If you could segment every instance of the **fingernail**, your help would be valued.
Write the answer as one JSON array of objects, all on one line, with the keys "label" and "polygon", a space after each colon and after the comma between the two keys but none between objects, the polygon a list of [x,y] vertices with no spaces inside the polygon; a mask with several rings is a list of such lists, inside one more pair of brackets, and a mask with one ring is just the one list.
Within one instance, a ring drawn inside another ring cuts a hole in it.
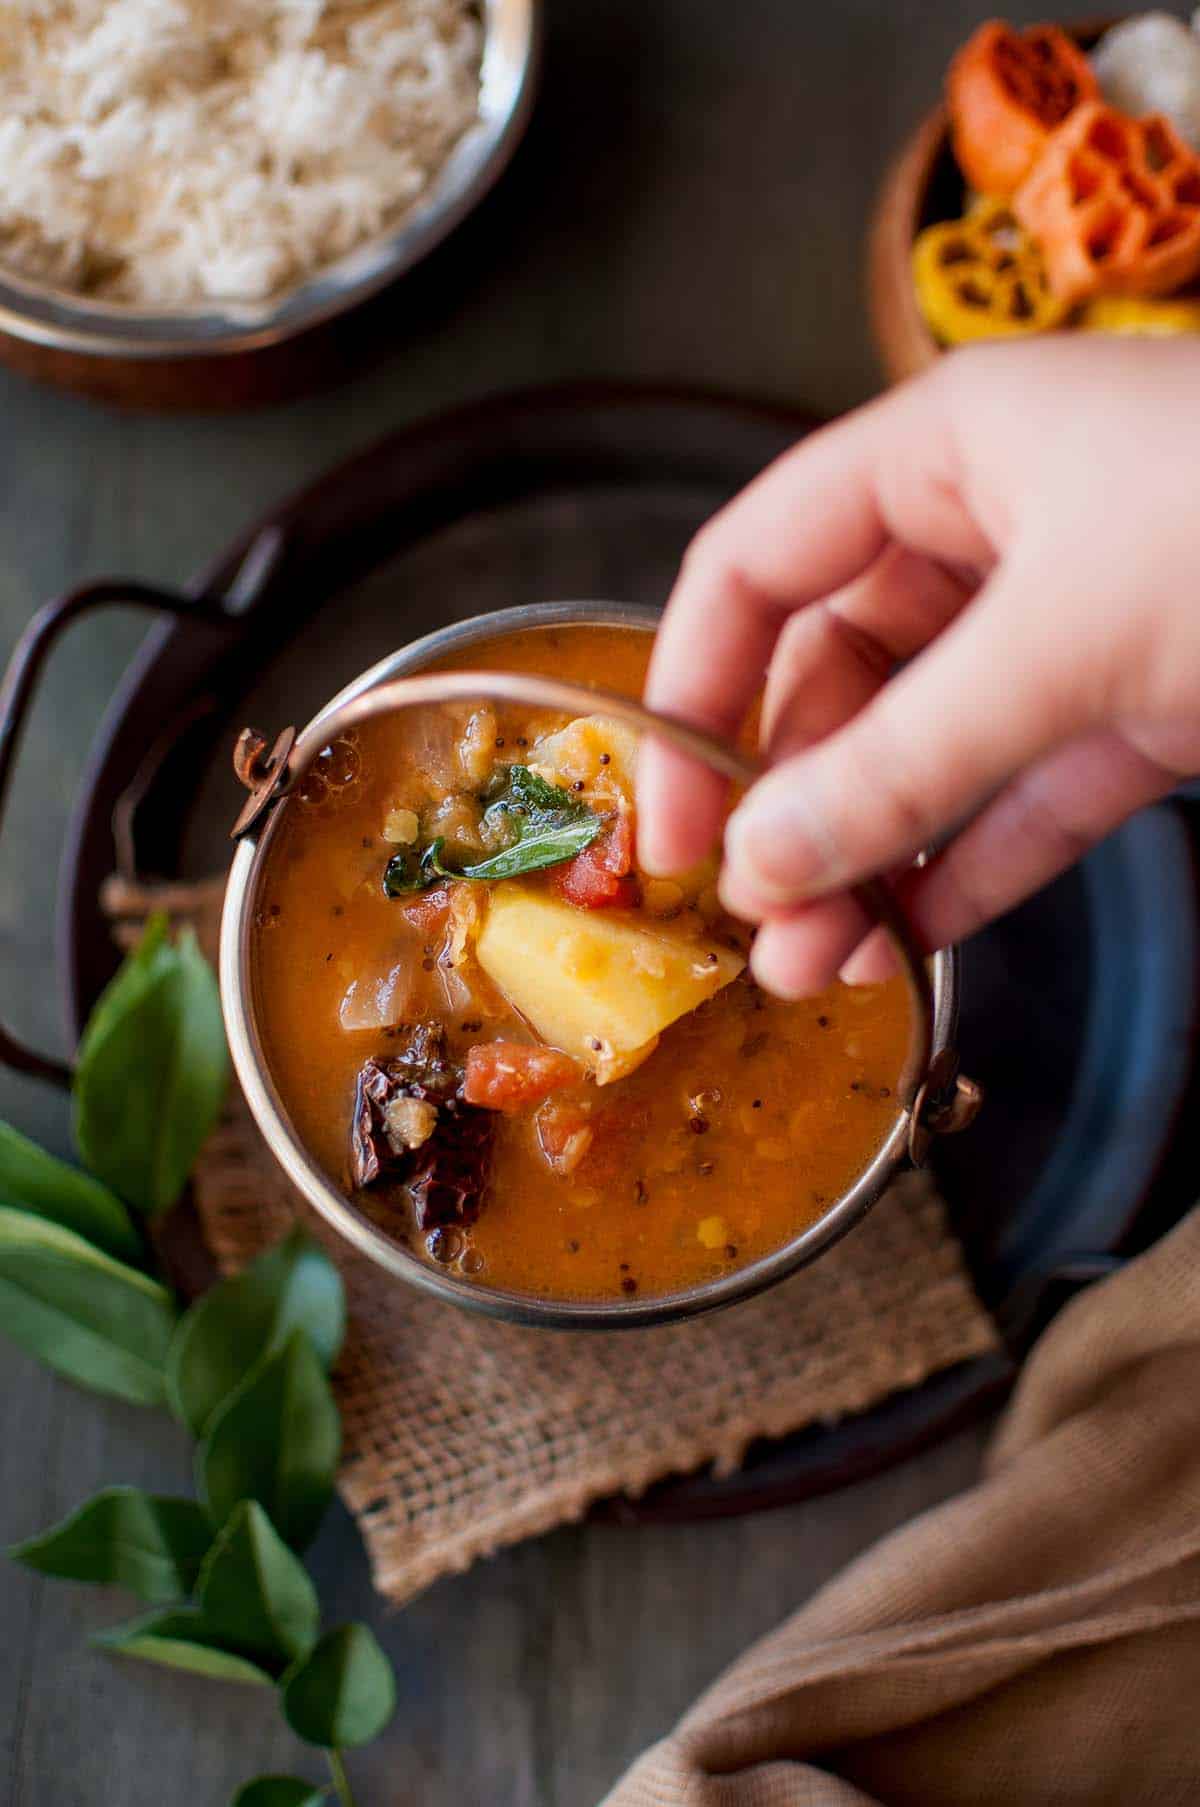
[{"label": "fingernail", "polygon": [[645,873],[652,877],[666,877],[670,876],[662,845],[658,836],[640,823],[638,829],[637,854],[638,864]]},{"label": "fingernail", "polygon": [[718,875],[717,888],[719,901],[726,912],[747,923],[759,923],[769,914],[774,906],[773,900],[746,883],[741,869],[734,871],[727,864],[723,864]]},{"label": "fingernail", "polygon": [[665,834],[655,818],[648,816],[639,816],[637,823],[637,864],[651,877],[672,877],[679,868],[679,864],[675,857],[675,850],[670,844],[669,832]]},{"label": "fingernail", "polygon": [[821,886],[828,877],[828,862],[823,848],[810,836],[806,835],[790,810],[786,814],[773,805],[762,806],[749,799],[732,814],[726,827],[725,844],[726,858],[747,887],[767,901],[779,904],[794,902]]},{"label": "fingernail", "polygon": [[880,983],[894,975],[897,969],[895,959],[890,945],[882,934],[876,932],[860,945],[842,966],[838,975],[841,982],[849,986],[859,986]]},{"label": "fingernail", "polygon": [[764,989],[785,1002],[798,1002],[806,995],[806,987],[794,985],[781,961],[776,960],[769,944],[756,941],[751,951],[751,970],[756,981]]}]

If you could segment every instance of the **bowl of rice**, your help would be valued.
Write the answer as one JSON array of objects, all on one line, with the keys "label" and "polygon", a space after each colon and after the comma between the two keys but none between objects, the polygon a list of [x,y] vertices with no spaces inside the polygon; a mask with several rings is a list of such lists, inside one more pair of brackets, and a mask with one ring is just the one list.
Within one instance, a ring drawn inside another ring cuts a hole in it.
[{"label": "bowl of rice", "polygon": [[539,0],[0,0],[0,356],[37,376],[114,399],[150,404],[252,400],[263,383],[250,372],[267,355],[339,317],[414,266],[475,206],[511,157],[530,113],[537,61]]}]

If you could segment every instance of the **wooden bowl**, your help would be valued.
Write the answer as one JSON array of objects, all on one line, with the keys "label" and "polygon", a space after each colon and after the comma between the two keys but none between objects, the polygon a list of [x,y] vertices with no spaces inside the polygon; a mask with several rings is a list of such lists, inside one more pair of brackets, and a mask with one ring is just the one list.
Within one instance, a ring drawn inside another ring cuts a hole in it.
[{"label": "wooden bowl", "polygon": [[912,276],[912,250],[915,238],[924,225],[938,217],[931,200],[947,178],[952,181],[958,174],[950,148],[948,111],[942,104],[926,117],[901,150],[884,178],[870,228],[868,244],[868,294],[872,331],[888,382],[899,382],[931,366],[942,350],[923,317]]},{"label": "wooden bowl", "polygon": [[[927,115],[903,146],[886,173],[870,225],[867,258],[868,303],[874,338],[888,381],[899,382],[928,368],[943,350],[923,318],[912,279],[911,258],[914,240],[924,226],[961,213],[965,185],[951,149],[949,113],[943,102]],[[1062,26],[1084,49],[1090,49],[1117,19],[1111,18]]]}]

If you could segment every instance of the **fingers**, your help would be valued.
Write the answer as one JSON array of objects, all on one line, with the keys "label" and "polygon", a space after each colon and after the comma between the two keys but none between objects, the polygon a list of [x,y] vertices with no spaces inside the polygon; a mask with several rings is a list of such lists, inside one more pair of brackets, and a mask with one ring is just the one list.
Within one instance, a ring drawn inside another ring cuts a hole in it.
[{"label": "fingers", "polygon": [[[1177,774],[1134,749],[1116,733],[1104,731],[1081,738],[1014,780],[928,867],[908,875],[898,887],[898,896],[921,943],[931,949],[960,940],[1029,896],[1076,861],[1137,809],[1167,794],[1177,782]],[[853,984],[887,977],[893,967],[886,938],[873,933],[845,965],[843,977]],[[806,956],[789,949],[789,958],[799,964]],[[811,971],[824,970],[810,958]]]},{"label": "fingers", "polygon": [[905,864],[981,807],[989,795],[1025,766],[1088,728],[1102,700],[1089,677],[1089,648],[1080,645],[1075,608],[1055,605],[1012,561],[938,639],[892,680],[850,723],[814,748],[772,769],[754,786],[726,828],[727,895],[756,896],[771,912],[848,888],[867,877]]},{"label": "fingers", "polygon": [[[975,591],[974,579],[893,542],[860,578],[822,603],[790,616],[777,640],[764,695],[760,739],[767,759],[781,760],[829,734],[856,714],[885,682],[897,663],[910,657],[943,629]],[[666,796],[678,800],[681,786],[692,782],[693,763],[663,747],[646,780],[647,760],[639,768],[639,794],[644,815],[649,787],[661,782]],[[670,849],[670,870],[684,870],[707,850],[690,841]],[[725,787],[714,778],[711,791],[719,811]]]},{"label": "fingers", "polygon": [[[892,539],[950,563],[988,563],[992,550],[955,495],[956,457],[937,378],[931,377],[896,390],[882,401],[811,437],[772,466],[704,529],[688,552],[658,635],[646,688],[648,703],[727,737],[735,734],[765,677],[772,651],[788,615],[858,579]],[[711,775],[651,739],[639,764],[639,854],[651,871],[686,869],[710,849],[719,829],[725,787]]]},{"label": "fingers", "polygon": [[[783,761],[840,728],[874,697],[889,677],[897,661],[908,658],[935,636],[961,608],[973,590],[971,584],[926,558],[892,544],[860,579],[827,601],[792,617],[781,635],[771,667],[764,704],[763,740],[770,760]],[[754,889],[753,876],[725,867],[720,880],[725,907],[749,921],[760,921],[771,912],[773,900]]]},{"label": "fingers", "polygon": [[862,576],[823,603],[793,615],[785,625],[772,658],[763,705],[761,741],[769,759],[780,759],[801,750],[844,724],[868,702],[900,662],[913,656],[933,639],[961,609],[977,587],[971,580],[908,548],[892,542]]},{"label": "fingers", "polygon": [[767,919],[758,930],[751,951],[751,968],[758,983],[777,996],[790,1000],[811,996],[829,987],[854,949],[871,945],[871,919],[851,895],[842,894]]}]

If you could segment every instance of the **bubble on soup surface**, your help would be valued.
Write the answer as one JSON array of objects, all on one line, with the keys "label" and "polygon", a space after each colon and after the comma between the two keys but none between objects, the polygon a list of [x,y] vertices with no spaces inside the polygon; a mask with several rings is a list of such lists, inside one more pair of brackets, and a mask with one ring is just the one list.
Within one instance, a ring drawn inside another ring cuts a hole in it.
[{"label": "bubble on soup surface", "polygon": [[353,788],[361,775],[363,763],[356,736],[352,734],[338,737],[318,753],[297,787],[297,796],[306,804],[319,804],[341,798]]},{"label": "bubble on soup surface", "polygon": [[431,1258],[440,1265],[450,1265],[459,1258],[465,1247],[465,1240],[460,1231],[452,1228],[441,1227],[432,1231],[426,1238],[426,1246]]}]

